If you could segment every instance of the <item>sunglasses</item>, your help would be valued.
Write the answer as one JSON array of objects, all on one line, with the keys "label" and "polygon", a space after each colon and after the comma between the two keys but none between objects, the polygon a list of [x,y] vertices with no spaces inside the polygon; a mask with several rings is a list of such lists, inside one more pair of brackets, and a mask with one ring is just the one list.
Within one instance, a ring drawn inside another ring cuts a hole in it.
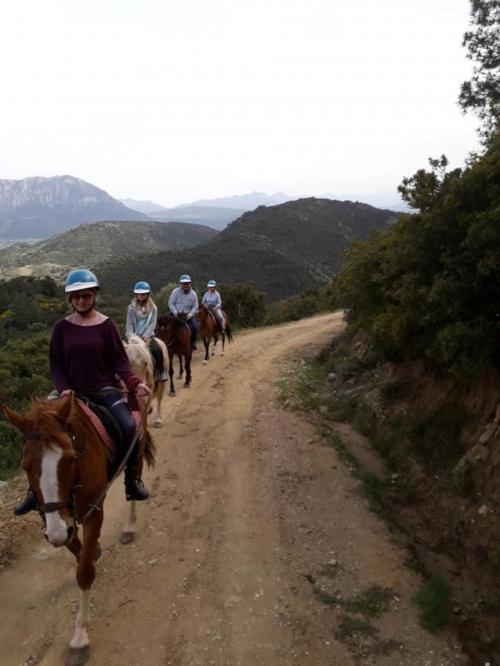
[{"label": "sunglasses", "polygon": [[87,300],[91,299],[94,294],[91,292],[86,292],[84,293],[72,293],[71,295],[71,299],[74,300]]}]

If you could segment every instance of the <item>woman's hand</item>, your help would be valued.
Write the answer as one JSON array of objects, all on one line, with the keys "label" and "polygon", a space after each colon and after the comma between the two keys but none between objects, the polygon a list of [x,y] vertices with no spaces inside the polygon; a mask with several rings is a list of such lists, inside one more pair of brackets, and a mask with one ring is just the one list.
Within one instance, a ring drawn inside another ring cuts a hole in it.
[{"label": "woman's hand", "polygon": [[142,382],[137,385],[135,389],[135,393],[137,397],[144,397],[149,396],[151,392],[148,386]]}]

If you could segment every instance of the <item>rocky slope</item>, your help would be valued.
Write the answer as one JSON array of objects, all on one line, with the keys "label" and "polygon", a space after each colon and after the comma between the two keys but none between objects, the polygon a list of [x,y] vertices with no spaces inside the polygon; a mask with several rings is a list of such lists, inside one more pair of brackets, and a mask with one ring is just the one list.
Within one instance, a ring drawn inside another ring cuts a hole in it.
[{"label": "rocky slope", "polygon": [[46,238],[83,223],[93,222],[101,220],[146,220],[147,216],[131,210],[102,190],[80,179],[68,175],[45,178],[41,177],[26,178],[21,180],[0,180],[0,239]]}]

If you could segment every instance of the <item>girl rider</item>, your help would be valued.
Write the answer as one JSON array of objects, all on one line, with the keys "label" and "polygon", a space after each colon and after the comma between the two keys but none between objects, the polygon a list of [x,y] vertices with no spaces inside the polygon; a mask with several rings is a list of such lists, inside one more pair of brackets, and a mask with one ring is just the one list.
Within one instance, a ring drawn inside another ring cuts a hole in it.
[{"label": "girl rider", "polygon": [[[123,432],[125,452],[134,438],[137,429],[121,390],[120,378],[130,391],[140,397],[150,394],[149,388],[132,373],[116,323],[95,309],[99,284],[95,275],[85,268],[70,271],[66,280],[65,291],[72,311],[70,315],[54,324],[51,336],[49,358],[51,375],[61,398],[73,392],[109,409]],[[128,500],[144,500],[150,497],[140,477],[139,451],[137,443],[127,462],[125,470],[125,492]],[[35,493],[30,489],[24,501],[14,510],[17,516],[37,508]]]},{"label": "girl rider", "polygon": [[155,367],[159,373],[160,377],[160,381],[166,381],[168,378],[164,368],[164,359],[162,350],[156,343],[154,337],[157,321],[157,307],[151,295],[151,288],[148,282],[140,281],[134,285],[134,296],[127,309],[126,330],[126,337],[134,334],[140,336],[149,347]]}]

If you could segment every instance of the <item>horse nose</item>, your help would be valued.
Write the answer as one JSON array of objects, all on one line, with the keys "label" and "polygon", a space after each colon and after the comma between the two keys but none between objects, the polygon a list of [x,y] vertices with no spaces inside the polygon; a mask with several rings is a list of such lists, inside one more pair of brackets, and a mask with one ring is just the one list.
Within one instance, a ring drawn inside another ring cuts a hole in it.
[{"label": "horse nose", "polygon": [[67,528],[67,543],[71,542],[74,536],[74,527],[75,526],[71,525]]}]

